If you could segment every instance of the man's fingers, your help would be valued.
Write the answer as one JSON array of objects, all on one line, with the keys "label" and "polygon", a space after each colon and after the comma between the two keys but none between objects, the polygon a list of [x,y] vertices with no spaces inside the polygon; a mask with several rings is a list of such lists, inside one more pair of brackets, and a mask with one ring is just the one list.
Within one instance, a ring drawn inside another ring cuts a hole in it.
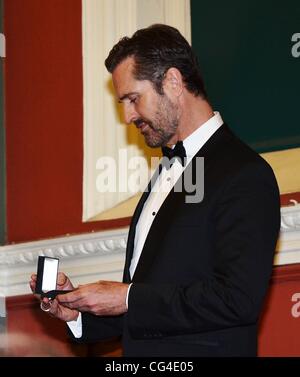
[{"label": "man's fingers", "polygon": [[91,309],[90,308],[87,302],[87,297],[82,294],[79,293],[78,290],[75,290],[71,292],[70,293],[57,295],[56,298],[60,305],[71,310],[87,311]]},{"label": "man's fingers", "polygon": [[36,284],[36,282],[32,281],[30,281],[29,284],[31,289],[33,293],[35,292]]},{"label": "man's fingers", "polygon": [[56,300],[58,299],[54,299],[52,303],[50,311],[50,315],[52,315],[63,320],[67,322],[70,321],[76,320],[78,316],[79,312],[77,310],[73,310],[59,304],[60,303]]},{"label": "man's fingers", "polygon": [[61,305],[66,308],[71,309],[73,309],[80,310],[79,305],[76,303],[72,302],[68,303],[64,302],[65,303],[60,302],[60,306]]},{"label": "man's fingers", "polygon": [[62,294],[57,295],[56,298],[58,301],[60,303],[64,305],[65,304],[67,304],[75,302],[81,299],[81,295],[78,294],[78,290],[74,291],[68,293]]},{"label": "man's fingers", "polygon": [[60,285],[64,285],[67,281],[67,277],[64,273],[60,272],[59,272],[57,276],[57,284]]},{"label": "man's fingers", "polygon": [[32,274],[31,276],[31,280],[29,281],[29,285],[32,292],[33,293],[35,293],[36,285],[37,276],[36,274]]},{"label": "man's fingers", "polygon": [[35,291],[37,276],[36,274],[32,274],[31,277],[31,279],[29,283],[30,287],[33,293]]},{"label": "man's fingers", "polygon": [[58,311],[58,304],[57,300],[53,299],[55,300],[52,300],[48,303],[50,303],[50,307],[49,314],[54,315],[52,316],[56,316]]},{"label": "man's fingers", "polygon": [[47,297],[43,297],[41,301],[42,301],[46,304],[50,302],[51,300]]},{"label": "man's fingers", "polygon": [[73,310],[63,306],[59,304],[59,303],[56,299],[52,300],[49,300],[46,298],[41,301],[41,309],[51,316],[62,320],[67,322],[70,321],[76,320],[78,317],[79,312],[77,310]]}]

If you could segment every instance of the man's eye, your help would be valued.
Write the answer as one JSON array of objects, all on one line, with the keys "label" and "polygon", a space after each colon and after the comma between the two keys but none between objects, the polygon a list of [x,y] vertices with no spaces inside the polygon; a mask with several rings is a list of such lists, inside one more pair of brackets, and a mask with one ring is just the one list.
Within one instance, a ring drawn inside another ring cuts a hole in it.
[{"label": "man's eye", "polygon": [[136,103],[137,102],[137,98],[131,98],[130,101],[130,103]]}]

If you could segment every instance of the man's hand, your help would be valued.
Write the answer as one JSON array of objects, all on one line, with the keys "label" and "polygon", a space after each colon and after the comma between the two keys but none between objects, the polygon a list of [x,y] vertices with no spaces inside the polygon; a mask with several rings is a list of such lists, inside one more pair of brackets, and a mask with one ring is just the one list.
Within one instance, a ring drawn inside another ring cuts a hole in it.
[{"label": "man's hand", "polygon": [[[57,284],[56,289],[59,290],[73,290],[74,288],[70,280],[64,273],[60,272],[59,271],[57,278]],[[35,293],[37,275],[32,273],[30,282],[29,282],[32,292]]]},{"label": "man's hand", "polygon": [[[76,320],[78,316],[79,312],[75,309],[71,309],[67,307],[61,306],[57,300],[58,299],[50,300],[46,297],[41,300],[41,304],[46,308],[49,308],[48,314],[62,320],[66,322]],[[57,279],[57,290],[73,290],[74,288],[70,280],[65,274],[60,272]],[[33,274],[29,283],[31,289],[34,294],[35,292],[37,275]],[[36,294],[35,295],[39,300],[41,295]]]},{"label": "man's hand", "polygon": [[126,296],[129,285],[122,283],[110,281],[98,281],[100,282],[82,285],[72,292],[57,296],[57,300],[62,306],[73,310],[75,309],[82,312],[89,312],[93,314],[101,316],[118,315],[127,311],[126,302]]}]

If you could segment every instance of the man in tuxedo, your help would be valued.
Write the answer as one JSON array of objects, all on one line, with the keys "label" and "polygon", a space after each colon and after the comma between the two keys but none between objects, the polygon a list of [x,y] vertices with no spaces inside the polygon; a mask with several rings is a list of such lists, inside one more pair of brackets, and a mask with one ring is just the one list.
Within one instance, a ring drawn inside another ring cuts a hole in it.
[{"label": "man in tuxedo", "polygon": [[[161,164],[135,210],[129,231],[123,282],[101,281],[80,286],[72,292],[56,296],[47,310],[50,314],[67,322],[72,336],[80,342],[90,342],[122,335],[124,356],[255,356],[257,351],[257,327],[272,270],[273,257],[280,224],[280,208],[278,187],[272,169],[262,158],[233,134],[218,112],[214,112],[208,101],[196,58],[189,44],[176,29],[166,25],[153,25],[135,33],[131,38],[125,37],[114,46],[105,62],[112,79],[117,98],[123,105],[125,122],[137,126],[150,148],[162,147],[165,155],[171,158],[170,164]],[[73,289],[71,282],[64,274],[59,274],[58,289]],[[192,200],[201,184],[204,192],[196,200]],[[194,193],[184,184],[192,178]],[[36,276],[31,279],[31,286],[34,291]],[[47,305],[49,301],[45,297],[41,305]]]}]

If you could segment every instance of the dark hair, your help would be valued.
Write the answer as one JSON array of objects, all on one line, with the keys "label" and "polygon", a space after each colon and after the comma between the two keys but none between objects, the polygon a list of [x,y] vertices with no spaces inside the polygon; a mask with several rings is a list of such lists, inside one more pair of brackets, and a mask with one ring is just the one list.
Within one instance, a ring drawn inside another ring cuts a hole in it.
[{"label": "dark hair", "polygon": [[154,86],[158,93],[163,94],[162,84],[165,74],[169,68],[174,67],[180,71],[187,90],[196,96],[207,97],[203,82],[198,65],[197,58],[188,42],[180,33],[176,28],[162,24],[155,24],[146,28],[136,31],[131,38],[127,37],[122,38],[112,49],[105,61],[105,66],[111,74],[117,66],[119,64],[128,57],[133,57],[135,61],[134,76],[137,80],[149,80]]}]

